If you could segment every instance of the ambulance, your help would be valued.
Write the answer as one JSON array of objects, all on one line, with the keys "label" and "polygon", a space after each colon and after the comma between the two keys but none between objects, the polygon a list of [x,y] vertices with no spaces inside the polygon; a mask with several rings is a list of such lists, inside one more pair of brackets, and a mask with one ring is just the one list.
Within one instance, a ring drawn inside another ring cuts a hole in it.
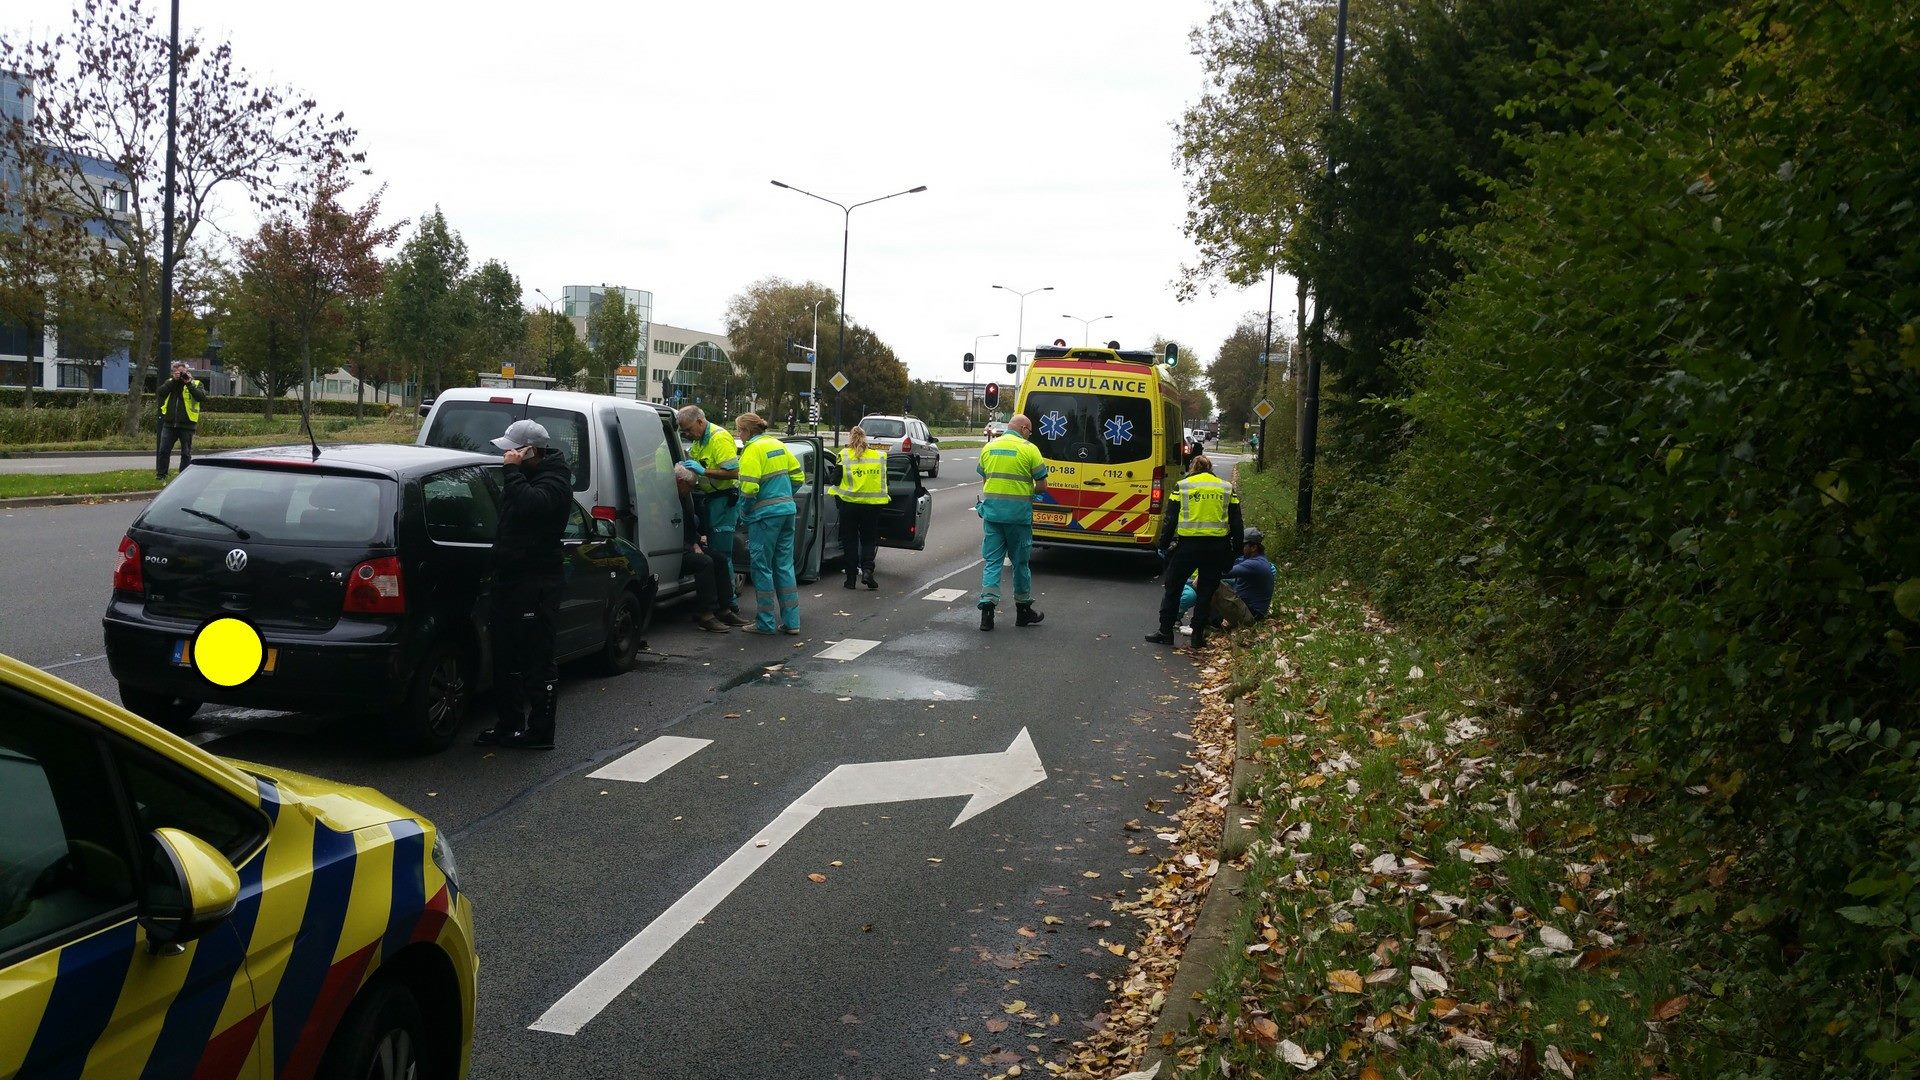
[{"label": "ambulance", "polygon": [[[1032,532],[1036,546],[1062,545],[1153,553],[1167,488],[1180,477],[1180,433],[1185,429],[1177,395],[1155,352],[1057,345],[1037,348],[1020,387],[1016,410],[1032,420],[1033,440],[1049,467],[1048,490],[1035,501]],[[1177,350],[1169,343],[1164,359],[1167,368],[1177,363]]]}]

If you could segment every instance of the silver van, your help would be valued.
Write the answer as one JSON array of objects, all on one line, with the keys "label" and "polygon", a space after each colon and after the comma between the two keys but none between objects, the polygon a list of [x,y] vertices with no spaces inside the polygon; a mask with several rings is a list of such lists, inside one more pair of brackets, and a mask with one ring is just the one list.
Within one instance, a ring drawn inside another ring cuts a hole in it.
[{"label": "silver van", "polygon": [[659,584],[658,600],[666,600],[691,593],[694,582],[682,573],[683,513],[672,469],[684,455],[672,409],[662,405],[582,392],[479,387],[447,389],[434,399],[417,440],[418,444],[498,455],[491,442],[513,421],[528,417],[543,425],[572,467],[575,499],[596,519],[612,522],[617,534],[643,553]]}]

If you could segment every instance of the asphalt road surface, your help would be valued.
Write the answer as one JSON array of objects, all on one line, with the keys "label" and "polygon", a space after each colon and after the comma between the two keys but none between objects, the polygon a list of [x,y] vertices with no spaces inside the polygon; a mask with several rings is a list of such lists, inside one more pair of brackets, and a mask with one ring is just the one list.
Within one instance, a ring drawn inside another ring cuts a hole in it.
[{"label": "asphalt road surface", "polygon": [[[156,460],[155,453],[116,455],[4,457],[0,459],[0,474],[39,474],[50,475],[91,473],[141,468],[152,468]],[[171,455],[171,465],[177,467],[180,454],[176,448]]]},{"label": "asphalt road surface", "polygon": [[[1112,910],[1158,856],[1185,754],[1191,660],[1142,642],[1159,596],[1150,565],[1134,559],[1070,551],[1037,552],[1034,579],[1043,626],[1015,629],[1010,605],[993,635],[976,630],[979,544],[973,450],[945,454],[927,551],[881,551],[878,592],[842,590],[835,574],[802,589],[803,638],[698,633],[681,610],[662,611],[641,670],[616,678],[563,675],[558,749],[547,754],[457,746],[428,758],[391,756],[354,723],[290,714],[203,710],[194,739],[217,753],[371,786],[434,818],[451,837],[462,883],[474,900],[482,958],[475,1077],[834,1077],[971,1076],[1036,1064],[1086,1033],[1123,961],[1104,945],[1133,942],[1133,928]],[[119,537],[139,503],[0,511],[0,649],[113,699],[98,626]]]}]

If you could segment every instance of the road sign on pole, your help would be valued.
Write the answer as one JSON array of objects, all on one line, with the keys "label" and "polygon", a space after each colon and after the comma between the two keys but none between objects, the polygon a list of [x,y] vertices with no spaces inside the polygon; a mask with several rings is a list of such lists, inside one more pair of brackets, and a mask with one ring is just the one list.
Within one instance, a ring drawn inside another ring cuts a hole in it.
[{"label": "road sign on pole", "polygon": [[843,373],[837,372],[828,380],[829,384],[836,392],[843,391],[850,381],[846,377]]},{"label": "road sign on pole", "polygon": [[801,362],[791,362],[786,365],[786,370],[790,372],[801,373],[809,373],[813,371],[813,365]]},{"label": "road sign on pole", "polygon": [[1260,420],[1264,421],[1270,417],[1276,410],[1269,400],[1264,399],[1254,406],[1253,412]]}]

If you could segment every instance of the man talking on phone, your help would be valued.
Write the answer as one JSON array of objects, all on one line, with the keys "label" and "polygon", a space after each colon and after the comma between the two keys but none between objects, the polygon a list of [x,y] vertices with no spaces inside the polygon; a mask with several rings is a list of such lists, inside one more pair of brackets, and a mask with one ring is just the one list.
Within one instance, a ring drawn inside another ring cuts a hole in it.
[{"label": "man talking on phone", "polygon": [[503,436],[492,441],[503,453],[504,494],[494,548],[494,580],[490,621],[494,660],[496,723],[476,737],[476,744],[541,749],[553,749],[557,686],[555,630],[562,592],[564,560],[562,540],[573,499],[572,473],[561,451],[552,446],[548,431],[536,421],[525,419],[510,423]]}]

